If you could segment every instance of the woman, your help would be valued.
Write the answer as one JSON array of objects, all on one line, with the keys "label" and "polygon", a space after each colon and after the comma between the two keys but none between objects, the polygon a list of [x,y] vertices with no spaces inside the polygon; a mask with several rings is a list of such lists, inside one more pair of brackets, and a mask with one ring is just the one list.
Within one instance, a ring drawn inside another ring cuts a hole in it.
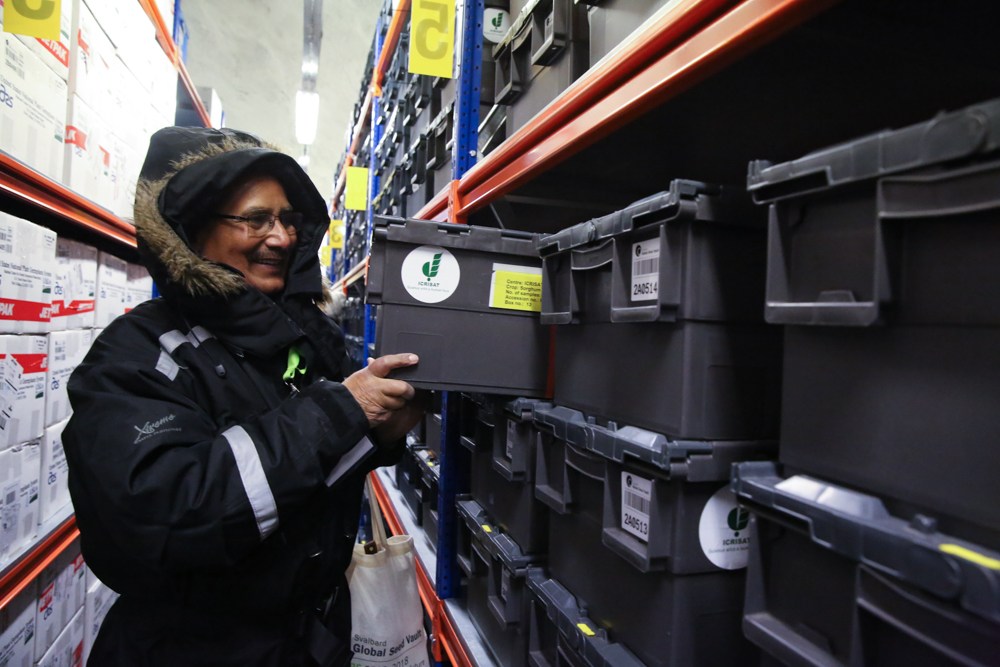
[{"label": "woman", "polygon": [[356,536],[364,474],[394,458],[406,433],[420,417],[410,384],[385,377],[392,369],[417,363],[415,355],[387,355],[341,382],[344,351],[341,333],[319,309],[325,299],[317,250],[329,221],[322,197],[295,161],[241,131],[168,127],[153,134],[137,191],[135,215],[139,252],[162,294],[109,324],[68,383],[74,414],[63,436],[84,557],[96,575],[121,595],[106,618],[90,655],[90,665],[345,665],[349,663],[350,604],[344,575]]}]

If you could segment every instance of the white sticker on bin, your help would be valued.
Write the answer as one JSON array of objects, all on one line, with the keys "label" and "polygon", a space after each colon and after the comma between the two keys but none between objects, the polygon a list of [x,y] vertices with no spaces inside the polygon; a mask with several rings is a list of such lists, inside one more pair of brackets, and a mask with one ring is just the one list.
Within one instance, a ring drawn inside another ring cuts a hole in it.
[{"label": "white sticker on bin", "polygon": [[699,539],[702,550],[710,562],[722,569],[733,570],[746,567],[749,553],[748,511],[737,505],[735,496],[728,486],[724,486],[711,497],[702,511],[699,523]]},{"label": "white sticker on bin", "polygon": [[401,277],[404,288],[415,299],[423,303],[438,303],[453,295],[460,282],[460,266],[453,254],[443,247],[424,245],[414,249],[403,260],[401,268]]},{"label": "white sticker on bin", "polygon": [[623,471],[621,475],[622,494],[621,505],[621,528],[648,543],[650,534],[650,516],[652,485],[652,481],[629,472]]},{"label": "white sticker on bin", "polygon": [[660,242],[659,237],[645,241],[634,243],[632,247],[632,263],[630,300],[635,301],[657,300],[658,296],[659,262],[660,252]]}]

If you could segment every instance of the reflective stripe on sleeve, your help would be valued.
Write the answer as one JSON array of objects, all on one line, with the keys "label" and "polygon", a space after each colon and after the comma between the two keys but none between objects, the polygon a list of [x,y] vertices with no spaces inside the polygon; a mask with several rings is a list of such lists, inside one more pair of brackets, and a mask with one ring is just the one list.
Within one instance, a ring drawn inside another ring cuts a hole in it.
[{"label": "reflective stripe on sleeve", "polygon": [[248,433],[240,426],[233,426],[222,434],[228,441],[235,458],[244,488],[254,513],[262,540],[277,528],[278,520],[276,504],[271,490],[267,481],[257,449]]},{"label": "reflective stripe on sleeve", "polygon": [[163,350],[165,350],[168,354],[172,354],[182,343],[190,342],[186,336],[178,330],[173,330],[164,334],[159,337],[159,342]]},{"label": "reflective stripe on sleeve", "polygon": [[155,369],[163,374],[172,381],[175,379],[179,371],[179,366],[165,350],[161,350]]}]

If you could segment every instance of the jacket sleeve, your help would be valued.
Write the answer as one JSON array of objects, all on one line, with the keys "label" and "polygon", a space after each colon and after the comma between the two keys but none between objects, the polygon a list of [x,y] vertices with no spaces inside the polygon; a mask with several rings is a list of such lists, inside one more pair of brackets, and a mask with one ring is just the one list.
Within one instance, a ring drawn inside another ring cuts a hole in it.
[{"label": "jacket sleeve", "polygon": [[119,547],[157,571],[203,570],[229,566],[248,554],[324,487],[332,472],[366,435],[368,428],[364,413],[343,384],[323,381],[284,401],[274,409],[248,420],[221,425],[182,387],[147,363],[108,354],[90,355],[71,377],[69,391],[75,413],[62,436],[70,469],[70,489],[82,531],[95,524]]}]

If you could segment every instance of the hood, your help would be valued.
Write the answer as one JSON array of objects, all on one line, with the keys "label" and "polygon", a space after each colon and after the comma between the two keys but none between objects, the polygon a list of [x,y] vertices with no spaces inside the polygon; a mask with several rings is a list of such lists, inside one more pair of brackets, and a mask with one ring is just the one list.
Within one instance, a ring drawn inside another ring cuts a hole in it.
[{"label": "hood", "polygon": [[[298,327],[289,326],[288,305],[299,311],[306,303],[322,305],[329,300],[317,252],[330,221],[323,198],[296,161],[253,135],[229,129],[167,127],[153,134],[137,186],[134,214],[139,254],[163,297],[195,317],[217,335],[225,330],[244,349],[287,345],[288,336],[301,335]],[[248,284],[241,273],[223,264],[204,259],[192,249],[191,238],[199,225],[205,222],[204,213],[219,204],[231,186],[251,171],[263,170],[281,182],[293,207],[305,216],[289,266],[284,292],[272,299]],[[249,344],[252,337],[269,330],[289,330],[270,343]]]}]

